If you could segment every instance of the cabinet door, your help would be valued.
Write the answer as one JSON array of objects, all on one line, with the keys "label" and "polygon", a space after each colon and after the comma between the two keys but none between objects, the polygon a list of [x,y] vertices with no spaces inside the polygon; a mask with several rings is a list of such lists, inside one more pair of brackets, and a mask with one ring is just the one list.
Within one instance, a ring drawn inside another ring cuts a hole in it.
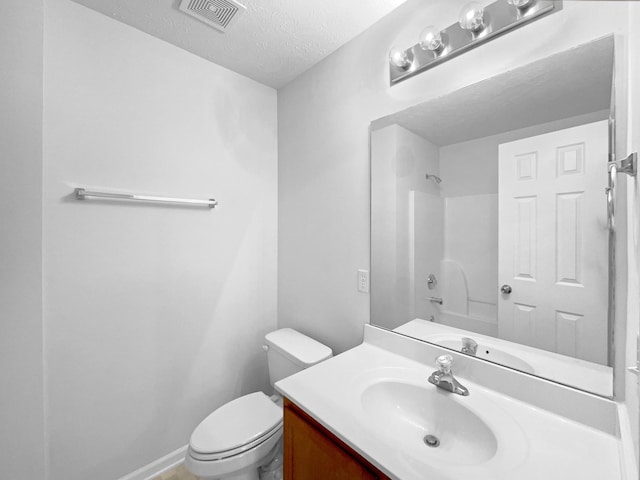
[{"label": "cabinet door", "polygon": [[342,443],[329,432],[287,401],[284,410],[284,480],[364,480],[383,479],[387,477],[376,472],[374,467],[370,466],[354,452],[344,445],[339,445],[336,441]]}]

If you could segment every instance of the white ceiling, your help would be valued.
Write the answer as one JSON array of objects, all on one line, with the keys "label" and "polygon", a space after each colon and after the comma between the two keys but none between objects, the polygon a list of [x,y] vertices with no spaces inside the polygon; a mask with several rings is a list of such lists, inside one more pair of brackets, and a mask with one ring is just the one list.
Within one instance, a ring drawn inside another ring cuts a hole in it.
[{"label": "white ceiling", "polygon": [[398,124],[440,146],[452,144],[580,115],[608,110],[611,102],[614,45],[613,37],[609,36],[499,75],[447,95],[415,106],[372,122],[374,130],[393,124]]},{"label": "white ceiling", "polygon": [[366,29],[406,0],[240,0],[248,9],[226,33],[222,33],[178,10],[179,0],[73,0],[90,8],[266,85],[276,88],[283,86]]}]

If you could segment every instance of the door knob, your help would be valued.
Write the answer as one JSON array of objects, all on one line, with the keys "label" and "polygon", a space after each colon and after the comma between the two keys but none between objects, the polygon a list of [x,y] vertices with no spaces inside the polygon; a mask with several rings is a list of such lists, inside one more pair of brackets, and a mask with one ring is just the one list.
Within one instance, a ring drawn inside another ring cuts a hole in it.
[{"label": "door knob", "polygon": [[504,284],[506,285],[502,285],[500,288],[501,293],[505,294],[509,294],[512,292],[512,288],[510,285]]}]

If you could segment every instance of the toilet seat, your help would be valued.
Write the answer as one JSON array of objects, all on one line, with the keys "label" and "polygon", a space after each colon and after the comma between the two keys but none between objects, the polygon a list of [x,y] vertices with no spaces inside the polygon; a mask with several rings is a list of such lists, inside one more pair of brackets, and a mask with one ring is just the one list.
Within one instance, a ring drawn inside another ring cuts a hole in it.
[{"label": "toilet seat", "polygon": [[282,432],[283,417],[281,408],[262,392],[255,392],[231,401],[216,410],[203,420],[195,429],[190,440],[190,455],[195,459],[206,461],[220,460],[240,454],[257,446]]}]

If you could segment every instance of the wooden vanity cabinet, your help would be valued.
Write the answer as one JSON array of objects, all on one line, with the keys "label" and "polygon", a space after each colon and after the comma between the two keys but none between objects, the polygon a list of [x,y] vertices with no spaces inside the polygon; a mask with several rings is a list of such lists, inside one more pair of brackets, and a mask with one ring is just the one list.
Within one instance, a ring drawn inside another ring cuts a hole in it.
[{"label": "wooden vanity cabinet", "polygon": [[290,401],[284,398],[284,480],[391,480],[356,452]]}]

